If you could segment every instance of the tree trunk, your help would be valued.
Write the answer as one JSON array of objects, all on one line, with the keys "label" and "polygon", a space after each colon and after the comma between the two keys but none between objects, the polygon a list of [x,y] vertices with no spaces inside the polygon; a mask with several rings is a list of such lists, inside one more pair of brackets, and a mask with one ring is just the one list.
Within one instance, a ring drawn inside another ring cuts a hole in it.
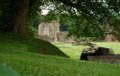
[{"label": "tree trunk", "polygon": [[26,34],[27,32],[27,21],[29,10],[29,4],[30,0],[21,0],[20,2],[20,6],[19,4],[17,15],[15,19],[15,23],[13,28],[13,32],[17,33]]}]

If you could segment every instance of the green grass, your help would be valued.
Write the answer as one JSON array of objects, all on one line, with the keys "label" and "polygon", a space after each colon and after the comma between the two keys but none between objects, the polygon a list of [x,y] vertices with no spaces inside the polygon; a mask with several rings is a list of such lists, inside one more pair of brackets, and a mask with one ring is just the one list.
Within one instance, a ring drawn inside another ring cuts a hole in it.
[{"label": "green grass", "polygon": [[[56,43],[52,43],[56,46],[66,54],[71,58],[74,59],[79,60],[80,58],[81,53],[83,49],[87,47],[88,46],[80,46],[82,45],[75,46],[71,44],[65,43],[67,44],[58,42]],[[112,48],[115,53],[116,54],[120,54],[120,42],[93,42],[99,46],[104,47]]]},{"label": "green grass", "polygon": [[60,42],[56,43],[52,43],[56,46],[62,51],[66,54],[71,58],[74,59],[78,59],[76,60],[80,59],[80,57],[82,50],[86,47],[82,46],[74,46],[71,44],[59,43]]},{"label": "green grass", "polygon": [[113,49],[113,50],[116,54],[120,54],[120,42],[97,42],[96,44],[100,46],[111,48]]},{"label": "green grass", "polygon": [[[101,63],[88,62],[76,60],[71,59],[66,57],[62,57],[62,56],[66,56],[55,47],[49,43],[41,40],[38,40],[27,37],[20,36],[12,34],[0,34],[0,63],[5,63],[10,66],[14,69],[22,76],[119,76],[120,74],[120,65],[105,64]],[[43,51],[43,46],[46,50],[47,48],[47,51],[41,52],[39,53],[35,51],[38,50],[39,47],[39,50]],[[66,44],[64,44],[70,46],[72,45]],[[78,47],[77,45],[76,49],[76,51]],[[45,54],[47,55],[42,55]],[[57,45],[59,45],[58,43]],[[66,48],[68,48],[67,46]],[[74,54],[73,56],[75,56]],[[0,70],[2,70],[1,68]],[[48,54],[49,53],[51,54]],[[58,56],[55,56],[56,55]]]},{"label": "green grass", "polygon": [[116,65],[100,64],[90,62],[76,61],[69,59],[60,57],[48,56],[41,55],[35,54],[27,54],[23,55],[19,54],[0,54],[0,61],[3,62],[7,63],[8,64],[14,68],[16,70],[23,76],[116,76],[120,75],[120,65]]}]

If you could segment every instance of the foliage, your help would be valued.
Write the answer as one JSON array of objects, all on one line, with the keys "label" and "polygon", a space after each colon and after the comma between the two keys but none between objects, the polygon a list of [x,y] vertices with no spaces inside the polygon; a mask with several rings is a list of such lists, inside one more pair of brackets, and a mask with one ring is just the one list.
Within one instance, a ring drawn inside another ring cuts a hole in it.
[{"label": "foliage", "polygon": [[[74,36],[75,38],[86,37],[92,37],[97,39],[98,40],[103,40],[105,38],[106,34],[106,27],[107,29],[106,25],[109,24],[110,29],[112,29],[111,26],[115,28],[117,27],[119,27],[120,22],[118,22],[117,26],[115,23],[113,26],[113,23],[117,22],[114,20],[119,20],[118,17],[119,19],[119,14],[116,13],[118,12],[116,12],[111,8],[108,7],[114,7],[115,5],[114,6],[108,2],[106,1],[101,2],[103,1],[98,2],[100,1],[90,1],[76,0],[75,3],[71,0],[72,1],[63,0],[65,1],[61,0],[59,0],[50,4],[53,6],[50,8],[53,8],[48,14],[52,16],[48,17],[48,15],[46,15],[48,18],[45,18],[47,22],[47,20],[51,20],[53,19],[51,18],[56,19],[52,17],[54,17],[58,16],[60,21],[62,30],[69,30],[69,36]],[[114,34],[118,37],[119,36],[117,31],[115,31],[120,29],[118,28],[117,29],[113,29]],[[83,2],[84,4],[83,6],[82,4]],[[118,7],[119,7],[118,3],[117,6]],[[78,8],[82,7],[81,8],[81,9]],[[116,10],[120,11],[117,9],[116,9]],[[79,6],[74,6],[77,5]],[[61,2],[58,2],[59,1]],[[80,4],[81,3],[81,6]],[[111,11],[112,10],[114,11]]]},{"label": "foliage", "polygon": [[67,24],[67,28],[69,32],[68,36],[70,37],[73,36],[73,37],[78,39],[84,37],[91,37],[99,39],[103,39],[104,37],[104,31],[100,25],[100,24],[95,23],[95,20],[94,23],[91,23],[84,18],[83,16],[79,15],[75,16],[77,15],[73,16],[67,16],[67,19],[64,15],[63,17],[65,17],[60,20],[64,21],[64,24]]},{"label": "foliage", "polygon": [[[1,0],[0,3],[0,28],[1,26],[0,31],[4,32],[11,31],[12,31],[16,18],[16,16],[18,12],[17,12],[19,9],[21,1],[19,0],[11,0],[13,1],[7,0]],[[29,6],[30,4],[29,11],[29,16],[28,20],[29,22],[33,20],[36,16],[37,14],[38,16],[38,11],[40,11],[39,7],[40,7],[41,4],[42,6],[42,2],[39,0],[30,0]]]},{"label": "foliage", "polygon": [[60,31],[68,31],[69,29],[68,30],[69,26],[70,26],[68,21],[70,20],[63,21],[65,20],[61,20],[60,23]]},{"label": "foliage", "polygon": [[[96,37],[99,39],[105,38],[104,37],[106,33],[106,28],[108,27],[114,31],[111,32],[115,32],[112,34],[114,34],[118,37],[119,37],[118,33],[117,30],[118,32],[120,25],[119,27],[120,21],[119,23],[120,18],[120,14],[119,11],[120,13],[119,7],[120,9],[120,1],[116,0],[112,1],[113,0],[87,0],[89,1],[83,0],[70,0],[72,1],[64,0],[57,0],[63,3],[62,5],[61,3],[61,10],[63,6],[63,4],[64,4],[70,7],[65,7],[68,8],[63,10],[68,12],[66,13],[72,13],[69,15],[72,15],[74,13],[73,17],[74,15],[78,16],[78,14],[82,15],[84,19],[85,21],[86,19],[86,23],[84,22],[79,23],[80,22],[79,21],[75,21],[78,22],[78,24],[75,24],[77,25],[72,27],[74,28],[70,34],[76,35],[75,34],[75,32],[78,39],[81,34],[82,37],[81,32],[82,31],[79,31],[79,29],[82,30],[79,28],[81,28],[86,31],[82,32],[83,34],[84,32],[84,35],[89,35],[91,38],[91,36]],[[117,20],[117,24],[112,24],[116,22]],[[82,28],[82,26],[83,25],[86,27]],[[68,10],[70,8],[71,6],[71,10]],[[78,19],[76,16],[76,20]],[[105,26],[108,25],[107,27]],[[117,29],[112,29],[115,28]],[[79,19],[81,19],[80,17]]]},{"label": "foliage", "polygon": [[29,35],[30,35],[36,38],[38,33],[36,28],[35,28],[31,25],[28,26],[28,31]]},{"label": "foliage", "polygon": [[0,0],[0,31],[4,31],[3,32],[7,31],[11,31],[10,28],[11,30],[14,19],[13,21],[14,17],[15,19],[16,14],[15,10],[16,12],[19,4],[19,0],[11,0],[13,1],[5,0]]},{"label": "foliage", "polygon": [[40,24],[40,20],[41,18],[39,14],[38,14],[34,17],[36,18],[30,19],[29,18],[28,27],[27,25],[28,31],[28,32],[31,36],[36,37],[38,32],[37,29],[38,31],[38,25]]},{"label": "foliage", "polygon": [[[111,27],[111,26],[115,28],[113,31],[115,35],[119,36],[119,26],[118,26],[120,23],[120,9],[119,11],[120,5],[120,1],[118,0],[113,0],[115,1],[109,0],[73,0],[37,0],[30,0],[29,6],[30,5],[29,9],[29,14],[28,23],[30,26],[37,27],[38,21],[40,19],[36,17],[40,14],[41,20],[42,21],[50,20],[49,21],[56,19],[58,20],[62,20],[61,22],[64,28],[65,25],[66,29],[68,29],[67,27],[72,25],[75,31],[76,30],[77,30],[75,33],[78,33],[78,38],[81,34],[82,37],[84,33],[85,36],[90,32],[89,36],[98,37],[98,33],[100,39],[103,38],[105,31],[106,25],[109,24],[110,29]],[[11,1],[7,0],[1,0],[0,3],[0,29],[2,32],[5,31],[11,31],[15,22],[14,22],[16,18],[16,14],[19,9],[16,9],[20,6],[20,2],[22,1],[15,0]],[[71,18],[75,16],[73,23],[70,23],[71,20],[67,20],[69,21],[66,23],[61,19],[61,16],[64,17],[63,14],[69,15],[68,16],[68,18]],[[47,16],[42,16],[40,12],[41,12],[42,8],[39,7],[45,7],[50,7],[47,9],[50,9],[49,14],[45,15]],[[82,31],[78,32],[78,28],[81,30],[82,29]],[[80,24],[81,19],[85,19],[81,22]],[[117,24],[114,23],[117,21]],[[79,17],[79,15],[81,16],[83,17]],[[86,32],[83,33],[83,31],[84,31]],[[92,32],[95,31],[97,32]],[[81,26],[82,28],[80,28]]]}]

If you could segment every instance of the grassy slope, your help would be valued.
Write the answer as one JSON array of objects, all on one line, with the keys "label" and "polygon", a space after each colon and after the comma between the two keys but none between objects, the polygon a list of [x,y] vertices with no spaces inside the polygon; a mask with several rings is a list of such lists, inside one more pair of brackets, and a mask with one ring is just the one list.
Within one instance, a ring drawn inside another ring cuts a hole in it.
[{"label": "grassy slope", "polygon": [[[38,39],[37,41],[28,40],[28,38],[26,39],[20,36],[17,36],[18,38],[15,37],[10,35],[11,36],[6,35],[6,37],[1,35],[0,36],[0,63],[6,63],[11,66],[17,71],[22,75],[20,76],[116,76],[120,75],[120,65],[119,65],[101,64],[89,62],[77,61],[73,60],[63,57],[56,56],[44,55],[35,53],[33,49],[35,49],[35,51],[38,47],[43,47],[43,45],[50,45],[48,46],[47,47],[48,51],[44,51],[47,52],[54,52],[55,50],[56,49],[52,48],[54,51],[49,50],[50,47],[51,50],[51,45],[53,48],[53,46],[46,42],[38,43]],[[58,54],[59,53],[55,53],[53,54]],[[58,52],[57,50],[56,52]],[[52,54],[54,53],[50,53]]]},{"label": "grassy slope", "polygon": [[20,52],[18,53],[23,53],[27,52],[25,53],[29,52],[38,53],[48,55],[52,55],[63,56],[67,57],[65,54],[56,47],[50,43],[46,41],[36,39],[26,36],[21,36],[14,34],[10,33],[8,34],[4,34],[6,33],[2,34],[0,32],[0,51],[4,52],[8,52],[6,53],[11,52],[15,52],[13,53],[18,52],[16,53]]}]

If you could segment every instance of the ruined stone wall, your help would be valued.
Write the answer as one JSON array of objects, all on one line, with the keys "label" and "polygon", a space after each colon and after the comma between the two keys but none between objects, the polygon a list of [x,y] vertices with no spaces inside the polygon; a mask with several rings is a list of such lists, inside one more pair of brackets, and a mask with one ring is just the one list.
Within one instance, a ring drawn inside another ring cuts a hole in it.
[{"label": "ruined stone wall", "polygon": [[58,40],[62,42],[66,41],[67,40],[67,36],[68,32],[60,32],[56,35],[58,36]]},{"label": "ruined stone wall", "polygon": [[117,37],[116,37],[112,34],[107,34],[105,37],[105,41],[109,42],[118,41]]},{"label": "ruined stone wall", "polygon": [[59,28],[59,22],[55,20],[50,23],[44,22],[42,22],[38,27],[38,34],[39,38],[47,40],[49,40],[52,41],[50,40],[57,41],[58,41],[57,34],[59,31],[60,33]]},{"label": "ruined stone wall", "polygon": [[58,21],[55,20],[49,23],[45,22],[40,23],[40,25],[38,27],[38,37],[41,39],[49,41],[54,41],[67,42],[71,42],[74,40],[72,39],[67,37],[68,32],[66,31],[60,31],[60,26]]}]

